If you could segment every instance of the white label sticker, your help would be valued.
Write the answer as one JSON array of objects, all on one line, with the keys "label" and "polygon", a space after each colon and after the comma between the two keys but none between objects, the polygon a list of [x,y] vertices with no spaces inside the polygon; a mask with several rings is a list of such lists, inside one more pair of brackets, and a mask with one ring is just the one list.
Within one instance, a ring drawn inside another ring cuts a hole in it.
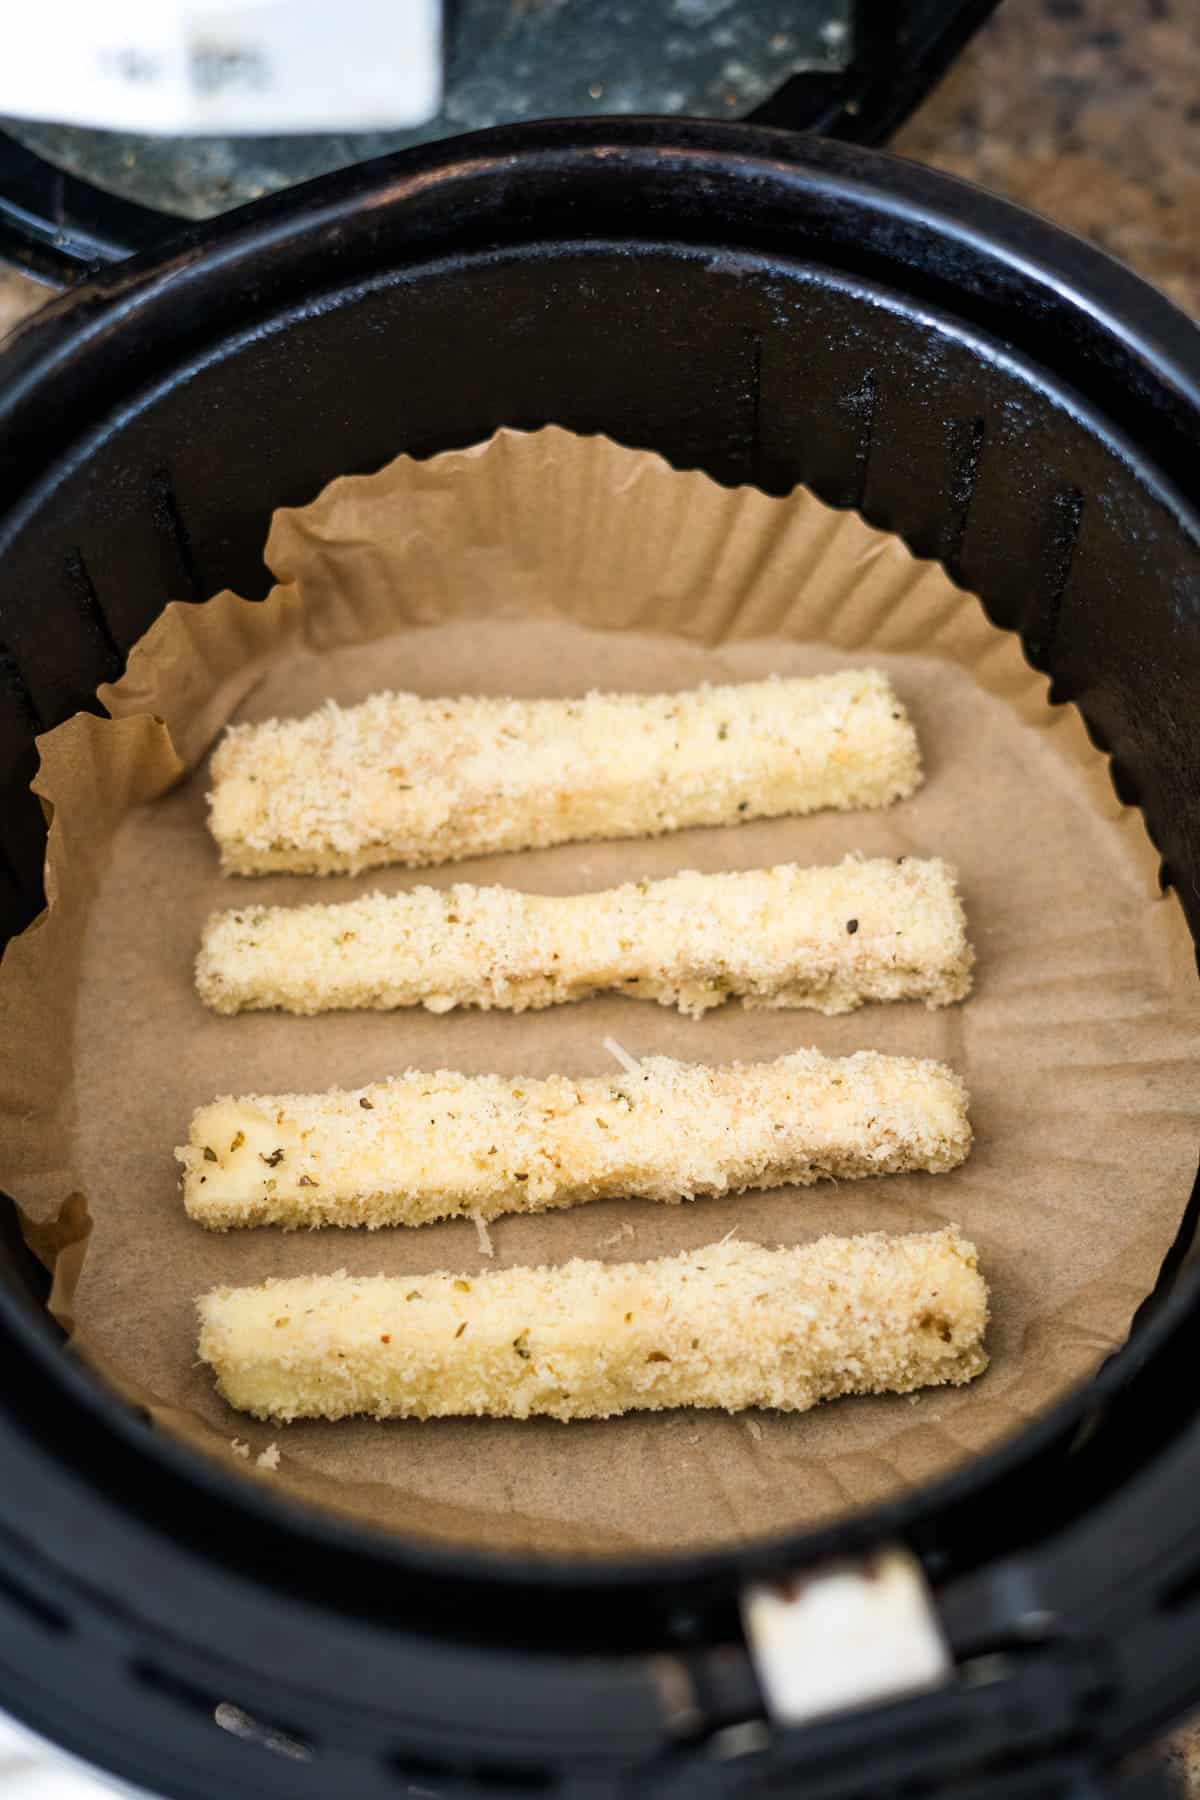
[{"label": "white label sticker", "polygon": [[891,1547],[870,1558],[818,1566],[780,1586],[754,1585],[743,1598],[743,1618],[749,1647],[772,1718],[794,1726],[827,1714],[880,1703],[940,1685],[950,1678],[952,1666],[921,1567],[909,1551]]},{"label": "white label sticker", "polygon": [[0,54],[0,114],[133,132],[228,135],[373,130],[415,126],[435,116],[441,101],[441,0],[102,0],[20,0],[5,16]]}]

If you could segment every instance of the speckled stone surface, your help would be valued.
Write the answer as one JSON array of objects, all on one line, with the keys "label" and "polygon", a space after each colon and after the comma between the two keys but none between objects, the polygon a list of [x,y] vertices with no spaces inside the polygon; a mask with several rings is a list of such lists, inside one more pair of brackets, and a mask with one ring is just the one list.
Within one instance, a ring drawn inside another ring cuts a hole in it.
[{"label": "speckled stone surface", "polygon": [[1200,316],[1200,8],[1195,0],[1005,0],[934,96],[900,134],[894,146],[900,152],[980,183],[1038,210],[1124,259],[1194,315]]},{"label": "speckled stone surface", "polygon": [[[1195,316],[1200,317],[1200,0],[1005,0],[942,86],[897,138],[898,151],[984,185],[1040,211],[1120,256]],[[1184,1793],[1200,1800],[1200,1726],[1199,1721],[1175,1736],[1167,1753]],[[46,291],[0,269],[0,334],[42,301]]]}]

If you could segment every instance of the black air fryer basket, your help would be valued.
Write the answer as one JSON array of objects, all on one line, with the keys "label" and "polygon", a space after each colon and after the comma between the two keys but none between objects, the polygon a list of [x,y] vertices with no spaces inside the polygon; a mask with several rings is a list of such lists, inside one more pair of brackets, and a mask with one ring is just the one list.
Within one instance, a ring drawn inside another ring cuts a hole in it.
[{"label": "black air fryer basket", "polygon": [[[85,706],[169,597],[265,592],[261,550],[272,508],[308,501],[331,477],[549,422],[658,451],[676,465],[782,494],[800,482],[946,564],[1082,712],[1124,799],[1138,804],[1196,931],[1200,915],[1200,336],[1168,303],[1105,257],[1005,204],[885,155],[739,126],[606,121],[499,130],[337,174],[178,239],[164,258],[117,267],[48,309],[0,357],[0,738],[6,924],[14,930],[37,909],[45,827],[28,791],[35,733]],[[15,1228],[0,1255],[0,1702],[39,1731],[138,1785],[176,1796],[630,1796],[1039,1796],[1157,1793],[1157,1772],[1128,1757],[1200,1694],[1200,1429],[1194,1407],[1200,1285],[1185,1265],[1194,1211],[1181,1192],[1179,1242],[1121,1354],[1035,1426],[939,1485],[806,1535],[705,1555],[596,1563],[435,1550],[308,1512],[199,1458],[137,1417],[64,1353]],[[919,1558],[956,1667],[936,1690],[796,1726],[770,1715],[738,1625],[745,1586],[892,1545]]]}]

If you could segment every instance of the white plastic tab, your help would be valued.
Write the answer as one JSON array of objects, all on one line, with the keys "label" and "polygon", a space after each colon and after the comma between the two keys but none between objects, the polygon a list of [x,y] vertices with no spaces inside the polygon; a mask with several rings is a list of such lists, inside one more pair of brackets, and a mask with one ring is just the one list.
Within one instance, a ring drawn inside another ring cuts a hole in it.
[{"label": "white plastic tab", "polygon": [[221,0],[55,0],[51,5],[15,4],[5,12],[0,71],[0,114],[133,132],[230,135],[386,129],[417,125],[434,116],[441,102],[441,0]]},{"label": "white plastic tab", "polygon": [[891,1548],[867,1560],[832,1563],[783,1583],[754,1585],[743,1596],[743,1622],[751,1654],[771,1717],[782,1724],[797,1724],[828,1714],[893,1699],[943,1684],[952,1666],[919,1562],[906,1551]]}]

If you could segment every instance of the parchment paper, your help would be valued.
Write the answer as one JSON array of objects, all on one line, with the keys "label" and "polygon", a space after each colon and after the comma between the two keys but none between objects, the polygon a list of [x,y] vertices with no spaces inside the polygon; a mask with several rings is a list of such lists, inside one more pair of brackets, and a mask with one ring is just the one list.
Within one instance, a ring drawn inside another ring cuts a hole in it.
[{"label": "parchment paper", "polygon": [[[52,808],[47,913],[6,955],[0,983],[9,1026],[0,1045],[0,1181],[24,1209],[32,1242],[58,1261],[52,1305],[81,1353],[162,1423],[250,1477],[413,1534],[490,1546],[605,1551],[720,1543],[811,1522],[936,1475],[1016,1428],[1119,1345],[1176,1232],[1194,1173],[1198,995],[1190,938],[1136,814],[1120,806],[1073,710],[1048,706],[1044,681],[940,569],[802,491],[782,501],[672,471],[657,458],[552,429],[336,482],[309,508],[276,515],[266,556],[281,585],[259,606],[232,597],[168,609],[102,696],[113,720],[79,717],[43,739],[38,789]],[[488,1268],[470,1222],[413,1231],[207,1234],[184,1218],[172,1155],[194,1107],[220,1093],[355,1085],[411,1066],[527,1074],[604,1071],[606,1033],[629,1049],[707,1061],[865,1048],[948,1059],[968,1080],[977,1144],[960,1171],[669,1206],[609,1202],[492,1225],[497,1264],[653,1257],[725,1235],[791,1245],[828,1231],[919,1230],[955,1220],[977,1243],[992,1292],[991,1371],[970,1387],[909,1398],[845,1400],[804,1416],[676,1413],[585,1423],[470,1421],[258,1425],[227,1410],[195,1356],[194,1296],[214,1284],[330,1270],[407,1273]],[[204,823],[205,756],[224,721],[305,712],[330,694],[348,703],[389,684],[432,693],[577,694],[591,687],[651,690],[866,663],[886,668],[916,719],[928,778],[916,797],[887,811],[783,820],[349,878],[222,879]],[[210,910],[473,879],[562,893],[675,871],[833,860],[848,852],[943,855],[958,865],[978,961],[976,992],[963,1007],[878,1006],[841,1018],[725,1007],[699,1022],[619,997],[524,1016],[421,1013],[214,1017],[192,992],[192,958]],[[274,1441],[283,1456],[277,1472],[258,1474],[253,1458]]]}]

